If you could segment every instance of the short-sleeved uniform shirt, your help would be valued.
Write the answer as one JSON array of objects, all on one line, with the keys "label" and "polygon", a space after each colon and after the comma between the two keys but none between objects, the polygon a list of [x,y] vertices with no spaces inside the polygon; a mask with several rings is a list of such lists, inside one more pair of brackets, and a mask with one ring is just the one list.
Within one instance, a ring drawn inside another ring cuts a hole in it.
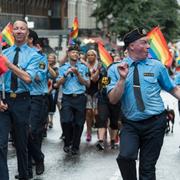
[{"label": "short-sleeved uniform shirt", "polygon": [[35,78],[34,78],[32,83],[31,86],[32,86],[30,94],[33,95],[43,95],[48,93],[48,61],[46,55],[45,55],[41,53],[36,51],[38,50],[34,49],[38,54],[39,55],[38,66],[38,71],[36,73]]},{"label": "short-sleeved uniform shirt", "polygon": [[[165,91],[169,92],[176,86],[175,84],[169,76],[167,70],[163,64],[159,61],[154,59],[149,59],[147,58],[138,62],[138,66],[140,86],[141,91],[144,104],[145,104],[145,109],[143,112],[139,111],[137,107],[133,89],[133,76],[134,66],[133,61],[130,57],[123,59],[123,62],[126,62],[129,66],[129,70],[125,83],[124,92],[120,100],[121,100],[121,108],[124,115],[127,119],[135,121],[138,121],[149,118],[155,115],[162,113],[164,110],[164,105],[162,99],[160,95],[161,89],[165,90]],[[108,93],[109,92],[115,87],[117,82],[120,78],[120,76],[117,67],[118,64],[113,64],[108,70],[108,76],[110,77],[111,81],[107,88]]]},{"label": "short-sleeved uniform shirt", "polygon": [[[23,44],[20,48],[18,62],[17,66],[27,72],[30,76],[32,80],[33,80],[38,70],[38,66],[39,56],[35,51],[26,44]],[[26,92],[31,90],[31,88],[30,84],[25,83],[24,81],[19,78],[18,79],[18,87],[15,93],[19,93]],[[10,70],[8,70],[4,75],[5,88],[5,92],[9,93],[12,92],[11,88],[11,75],[12,71]],[[9,60],[12,64],[16,51],[16,45],[15,45],[8,48],[3,51],[3,55],[5,55]],[[2,84],[0,84],[0,90],[2,90]]]},{"label": "short-sleeved uniform shirt", "polygon": [[[85,93],[86,89],[85,85],[81,84],[79,81],[77,76],[73,73],[69,73],[67,76],[65,81],[63,85],[62,86],[62,90],[63,94],[80,94]],[[77,62],[75,66],[80,74],[85,80],[89,80],[89,71],[87,66],[78,61]],[[57,79],[57,80],[63,77],[69,68],[71,68],[71,64],[68,62],[64,64],[59,68],[59,75]]]}]

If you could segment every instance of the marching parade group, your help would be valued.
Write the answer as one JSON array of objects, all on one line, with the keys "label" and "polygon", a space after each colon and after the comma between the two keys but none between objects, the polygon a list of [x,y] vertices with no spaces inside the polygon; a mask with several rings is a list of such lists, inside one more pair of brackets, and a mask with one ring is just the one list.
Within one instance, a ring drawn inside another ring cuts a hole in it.
[{"label": "marching parade group", "polygon": [[54,53],[47,56],[43,53],[43,45],[36,32],[28,28],[27,23],[23,20],[16,20],[13,25],[13,34],[15,41],[14,45],[3,50],[1,56],[9,70],[2,75],[3,76],[0,87],[0,180],[9,180],[7,160],[9,133],[11,134],[16,149],[18,174],[15,175],[15,179],[29,180],[33,178],[33,163],[35,163],[35,171],[37,175],[43,174],[45,167],[44,161],[45,157],[41,149],[43,138],[46,134],[47,128],[53,128],[53,115],[56,110],[56,104],[60,113],[60,120],[62,131],[62,138],[64,142],[63,151],[67,154],[71,156],[79,155],[81,138],[84,127],[86,123],[86,141],[90,142],[92,138],[92,127],[97,128],[97,142],[96,147],[99,152],[105,150],[105,141],[108,128],[110,136],[110,145],[111,149],[117,149],[117,137],[119,131],[120,133],[120,139],[119,146],[120,150],[117,161],[123,180],[137,180],[136,161],[139,153],[139,180],[156,180],[155,166],[158,159],[163,142],[164,135],[167,123],[165,108],[160,94],[161,90],[166,90],[180,101],[180,73],[177,73],[174,80],[170,77],[166,68],[160,61],[148,58],[148,53],[149,45],[146,33],[142,28],[138,28],[131,31],[124,36],[124,39],[126,54],[123,60],[117,55],[113,56],[114,61],[107,69],[103,66],[100,60],[96,49],[88,49],[85,54],[80,52],[80,48],[77,44],[73,44],[68,47],[67,56],[60,62],[60,66],[57,66],[56,57]]}]

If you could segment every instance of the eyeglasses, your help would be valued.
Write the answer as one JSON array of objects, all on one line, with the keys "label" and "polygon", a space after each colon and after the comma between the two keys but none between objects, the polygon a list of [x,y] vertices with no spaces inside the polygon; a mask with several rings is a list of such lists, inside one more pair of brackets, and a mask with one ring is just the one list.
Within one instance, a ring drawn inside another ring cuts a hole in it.
[{"label": "eyeglasses", "polygon": [[87,54],[87,56],[96,56],[93,54]]}]

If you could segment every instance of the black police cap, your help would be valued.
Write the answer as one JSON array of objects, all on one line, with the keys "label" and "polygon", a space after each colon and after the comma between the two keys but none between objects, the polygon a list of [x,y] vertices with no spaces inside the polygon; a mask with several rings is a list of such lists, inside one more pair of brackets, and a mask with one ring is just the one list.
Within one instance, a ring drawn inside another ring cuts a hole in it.
[{"label": "black police cap", "polygon": [[73,50],[78,51],[80,51],[80,49],[78,45],[76,44],[74,45],[70,45],[68,48],[68,52]]},{"label": "black police cap", "polygon": [[133,30],[126,34],[125,35],[123,39],[124,39],[124,50],[126,50],[126,49],[130,43],[131,43],[145,36],[146,36],[146,32],[145,29],[141,28],[137,28]]}]

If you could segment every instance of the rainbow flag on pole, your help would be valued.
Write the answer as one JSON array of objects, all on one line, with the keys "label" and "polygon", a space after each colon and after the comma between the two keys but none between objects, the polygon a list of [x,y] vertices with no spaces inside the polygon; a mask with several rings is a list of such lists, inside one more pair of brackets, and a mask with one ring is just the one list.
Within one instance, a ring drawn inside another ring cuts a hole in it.
[{"label": "rainbow flag on pole", "polygon": [[98,49],[100,58],[104,66],[107,67],[113,62],[113,60],[111,56],[108,52],[103,46],[101,43],[98,43]]},{"label": "rainbow flag on pole", "polygon": [[78,19],[76,16],[74,19],[72,28],[69,35],[69,46],[70,44],[74,44],[74,43],[76,40],[78,36],[78,32],[79,26]]},{"label": "rainbow flag on pole", "polygon": [[168,67],[170,67],[172,63],[173,59],[171,54],[167,45],[167,43],[159,27],[156,27],[152,29],[147,35],[148,39],[149,39],[150,47],[149,51],[151,59],[152,58],[157,59],[161,61],[162,63]]},{"label": "rainbow flag on pole", "polygon": [[5,42],[9,45],[11,46],[14,45],[14,38],[12,34],[13,26],[13,24],[12,23],[8,23],[4,29],[3,28],[2,34],[3,42]]}]

